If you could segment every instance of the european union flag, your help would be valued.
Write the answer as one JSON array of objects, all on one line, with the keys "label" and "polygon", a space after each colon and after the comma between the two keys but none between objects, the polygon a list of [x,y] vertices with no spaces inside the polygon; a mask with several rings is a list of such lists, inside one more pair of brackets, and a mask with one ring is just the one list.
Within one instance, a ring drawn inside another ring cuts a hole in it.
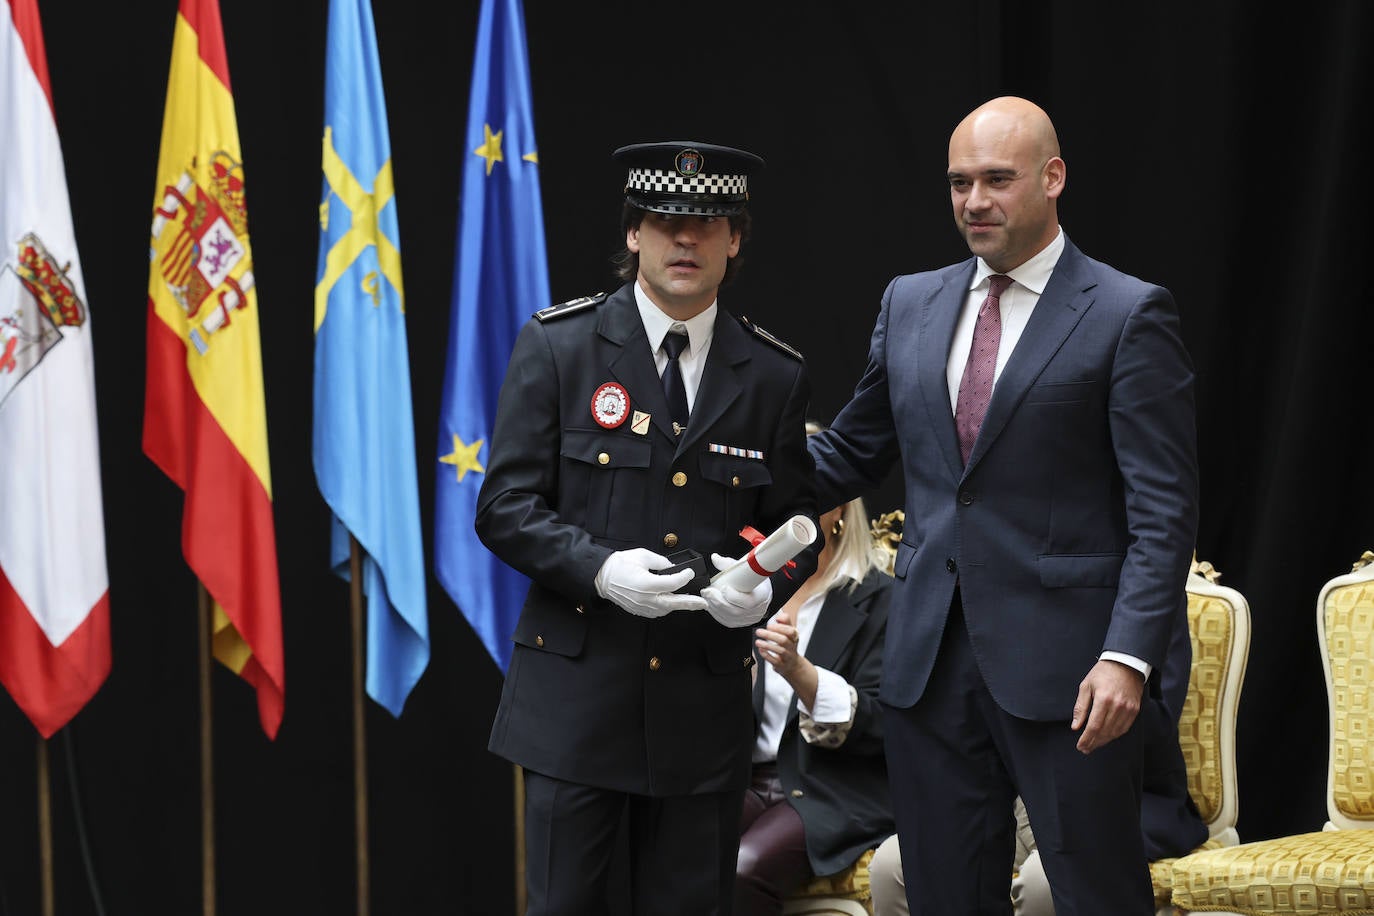
[{"label": "european union flag", "polygon": [[318,485],[331,510],[331,561],[335,570],[347,578],[351,534],[363,549],[363,589],[368,599],[366,688],[369,695],[396,717],[428,663],[430,655],[409,370],[397,218],[386,114],[370,0],[332,0],[329,9],[326,61],[321,228],[315,308],[313,459]]},{"label": "european union flag", "polygon": [[494,557],[474,533],[475,508],[495,416],[498,393],[517,333],[527,317],[550,302],[529,73],[520,0],[482,0],[470,94],[449,342],[439,433],[435,545],[437,577],[481,639],[504,674],[513,652],[510,639],[529,581]]}]

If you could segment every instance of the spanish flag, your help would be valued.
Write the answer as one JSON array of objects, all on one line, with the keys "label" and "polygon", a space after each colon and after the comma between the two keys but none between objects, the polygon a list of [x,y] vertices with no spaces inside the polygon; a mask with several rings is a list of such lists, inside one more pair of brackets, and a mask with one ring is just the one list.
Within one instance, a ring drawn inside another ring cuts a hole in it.
[{"label": "spanish flag", "polygon": [[247,221],[244,176],[218,0],[179,0],[152,212],[147,339],[147,366],[143,450],[185,493],[181,546],[187,562],[214,601],[214,656],[256,688],[261,723],[268,737],[275,738],[284,710],[284,663],[257,303]]},{"label": "spanish flag", "polygon": [[0,396],[0,681],[45,739],[60,729],[92,698],[109,674],[111,663],[109,604],[97,432],[91,323],[76,245],[36,0],[0,0],[0,155]]}]

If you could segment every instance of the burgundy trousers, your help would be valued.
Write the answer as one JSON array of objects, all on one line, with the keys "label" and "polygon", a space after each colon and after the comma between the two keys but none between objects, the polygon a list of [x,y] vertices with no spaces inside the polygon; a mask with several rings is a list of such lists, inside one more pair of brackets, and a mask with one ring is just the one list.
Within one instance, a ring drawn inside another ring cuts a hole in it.
[{"label": "burgundy trousers", "polygon": [[803,821],[782,791],[775,763],[754,764],[752,784],[745,794],[740,827],[741,833],[736,874],[733,916],[778,916],[782,911],[784,899],[813,877],[806,849]]}]

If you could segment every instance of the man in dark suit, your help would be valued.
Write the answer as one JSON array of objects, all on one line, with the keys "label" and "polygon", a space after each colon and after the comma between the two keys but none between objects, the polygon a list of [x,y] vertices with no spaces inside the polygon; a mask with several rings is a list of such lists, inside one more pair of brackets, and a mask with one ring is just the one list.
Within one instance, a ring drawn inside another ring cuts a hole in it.
[{"label": "man in dark suit", "polygon": [[1140,825],[1142,740],[1135,722],[1143,694],[1160,690],[1158,672],[1186,599],[1184,586],[1195,536],[1197,503],[1193,376],[1171,293],[1086,257],[1061,232],[1055,207],[1067,178],[1053,126],[1044,111],[1022,98],[998,98],[971,112],[950,136],[948,176],[955,221],[975,257],[947,268],[895,278],[884,294],[864,376],[829,431],[810,437],[821,505],[829,507],[880,481],[898,456],[904,473],[906,522],[898,552],[881,690],[894,806],[913,913],[955,916],[1008,912],[1013,800],[1019,792],[1028,810],[1059,916],[1153,913]]},{"label": "man in dark suit", "polygon": [[[811,464],[803,438],[810,386],[801,355],[766,332],[718,307],[717,290],[731,272],[749,224],[747,179],[762,160],[741,150],[698,143],[654,143],[622,148],[615,155],[627,168],[621,289],[543,309],[520,331],[503,385],[475,527],[491,551],[533,580],[513,638],[516,644],[489,744],[491,750],[525,769],[528,915],[607,913],[607,875],[622,819],[626,827],[633,912],[690,916],[729,912],[742,800],[750,770],[752,629],[775,600],[767,575],[753,591],[688,585],[705,567],[661,575],[676,551],[692,550],[721,568],[750,547],[741,537],[749,526],[767,534],[797,514],[815,520]],[[803,561],[793,573],[800,584],[809,571]]]},{"label": "man in dark suit", "polygon": [[[1140,730],[1143,749],[1141,831],[1146,857],[1150,862],[1185,855],[1199,847],[1208,837],[1208,829],[1188,791],[1187,769],[1179,743],[1178,723],[1185,701],[1191,669],[1192,649],[1186,617],[1177,623],[1160,675],[1161,691],[1144,696],[1135,728]],[[1025,816],[1024,805],[1017,805],[1017,854],[1012,864],[1015,871],[1010,891],[1016,916],[1057,916],[1032,829]],[[910,916],[897,836],[884,840],[870,864],[874,916]],[[920,895],[920,888],[913,888],[912,895]]]}]

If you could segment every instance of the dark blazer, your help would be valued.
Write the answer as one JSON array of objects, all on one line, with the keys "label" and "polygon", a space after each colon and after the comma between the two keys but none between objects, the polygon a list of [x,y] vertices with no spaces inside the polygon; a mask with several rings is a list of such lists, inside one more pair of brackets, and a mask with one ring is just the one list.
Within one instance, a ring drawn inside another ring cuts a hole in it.
[{"label": "dark blazer", "polygon": [[[866,850],[874,848],[895,832],[884,754],[881,706],[877,700],[892,581],[886,574],[873,569],[852,593],[845,584],[831,590],[824,598],[805,655],[814,664],[843,676],[859,695],[854,722],[843,744],[834,749],[808,744],[799,732],[797,704],[792,703],[778,750],[778,773],[783,790],[803,821],[808,855],[814,874],[829,875],[847,868]],[[755,720],[761,715],[764,698],[764,677],[781,677],[766,664],[761,664],[754,692]]]},{"label": "dark blazer", "polygon": [[946,378],[946,365],[956,322],[977,266],[974,258],[940,270],[898,277],[887,288],[873,334],[868,365],[852,399],[828,430],[807,438],[817,465],[818,497],[824,510],[878,484],[899,455],[904,473],[906,520],[895,563],[896,586],[881,693],[885,703],[909,708],[925,692],[957,580],[967,628],[984,682],[999,705],[1014,716],[1041,721],[1069,720],[1080,681],[1105,649],[1126,653],[1159,668],[1185,601],[1185,580],[1196,537],[1197,476],[1191,363],[1181,340],[1177,310],[1169,292],[1086,257],[1066,238],[1064,251],[998,382],[966,467],[961,460]]},{"label": "dark blazer", "polygon": [[[597,597],[593,578],[612,551],[644,546],[665,555],[684,548],[739,557],[750,546],[737,534],[747,524],[766,534],[797,513],[815,518],[811,464],[803,440],[810,385],[801,356],[720,310],[688,428],[676,438],[631,285],[615,293],[554,307],[527,323],[519,334],[503,385],[474,527],[495,555],[533,580],[514,635],[516,643],[489,744],[490,750],[528,769],[584,785],[657,796],[741,789],[748,785],[752,728],[749,701],[753,627],[724,628],[705,612],[678,612],[649,621]],[[624,423],[606,429],[593,417],[592,396],[607,382],[620,386],[630,399]],[[757,451],[755,458],[710,450],[712,444]],[[647,424],[636,424],[634,410],[650,414]]]}]

